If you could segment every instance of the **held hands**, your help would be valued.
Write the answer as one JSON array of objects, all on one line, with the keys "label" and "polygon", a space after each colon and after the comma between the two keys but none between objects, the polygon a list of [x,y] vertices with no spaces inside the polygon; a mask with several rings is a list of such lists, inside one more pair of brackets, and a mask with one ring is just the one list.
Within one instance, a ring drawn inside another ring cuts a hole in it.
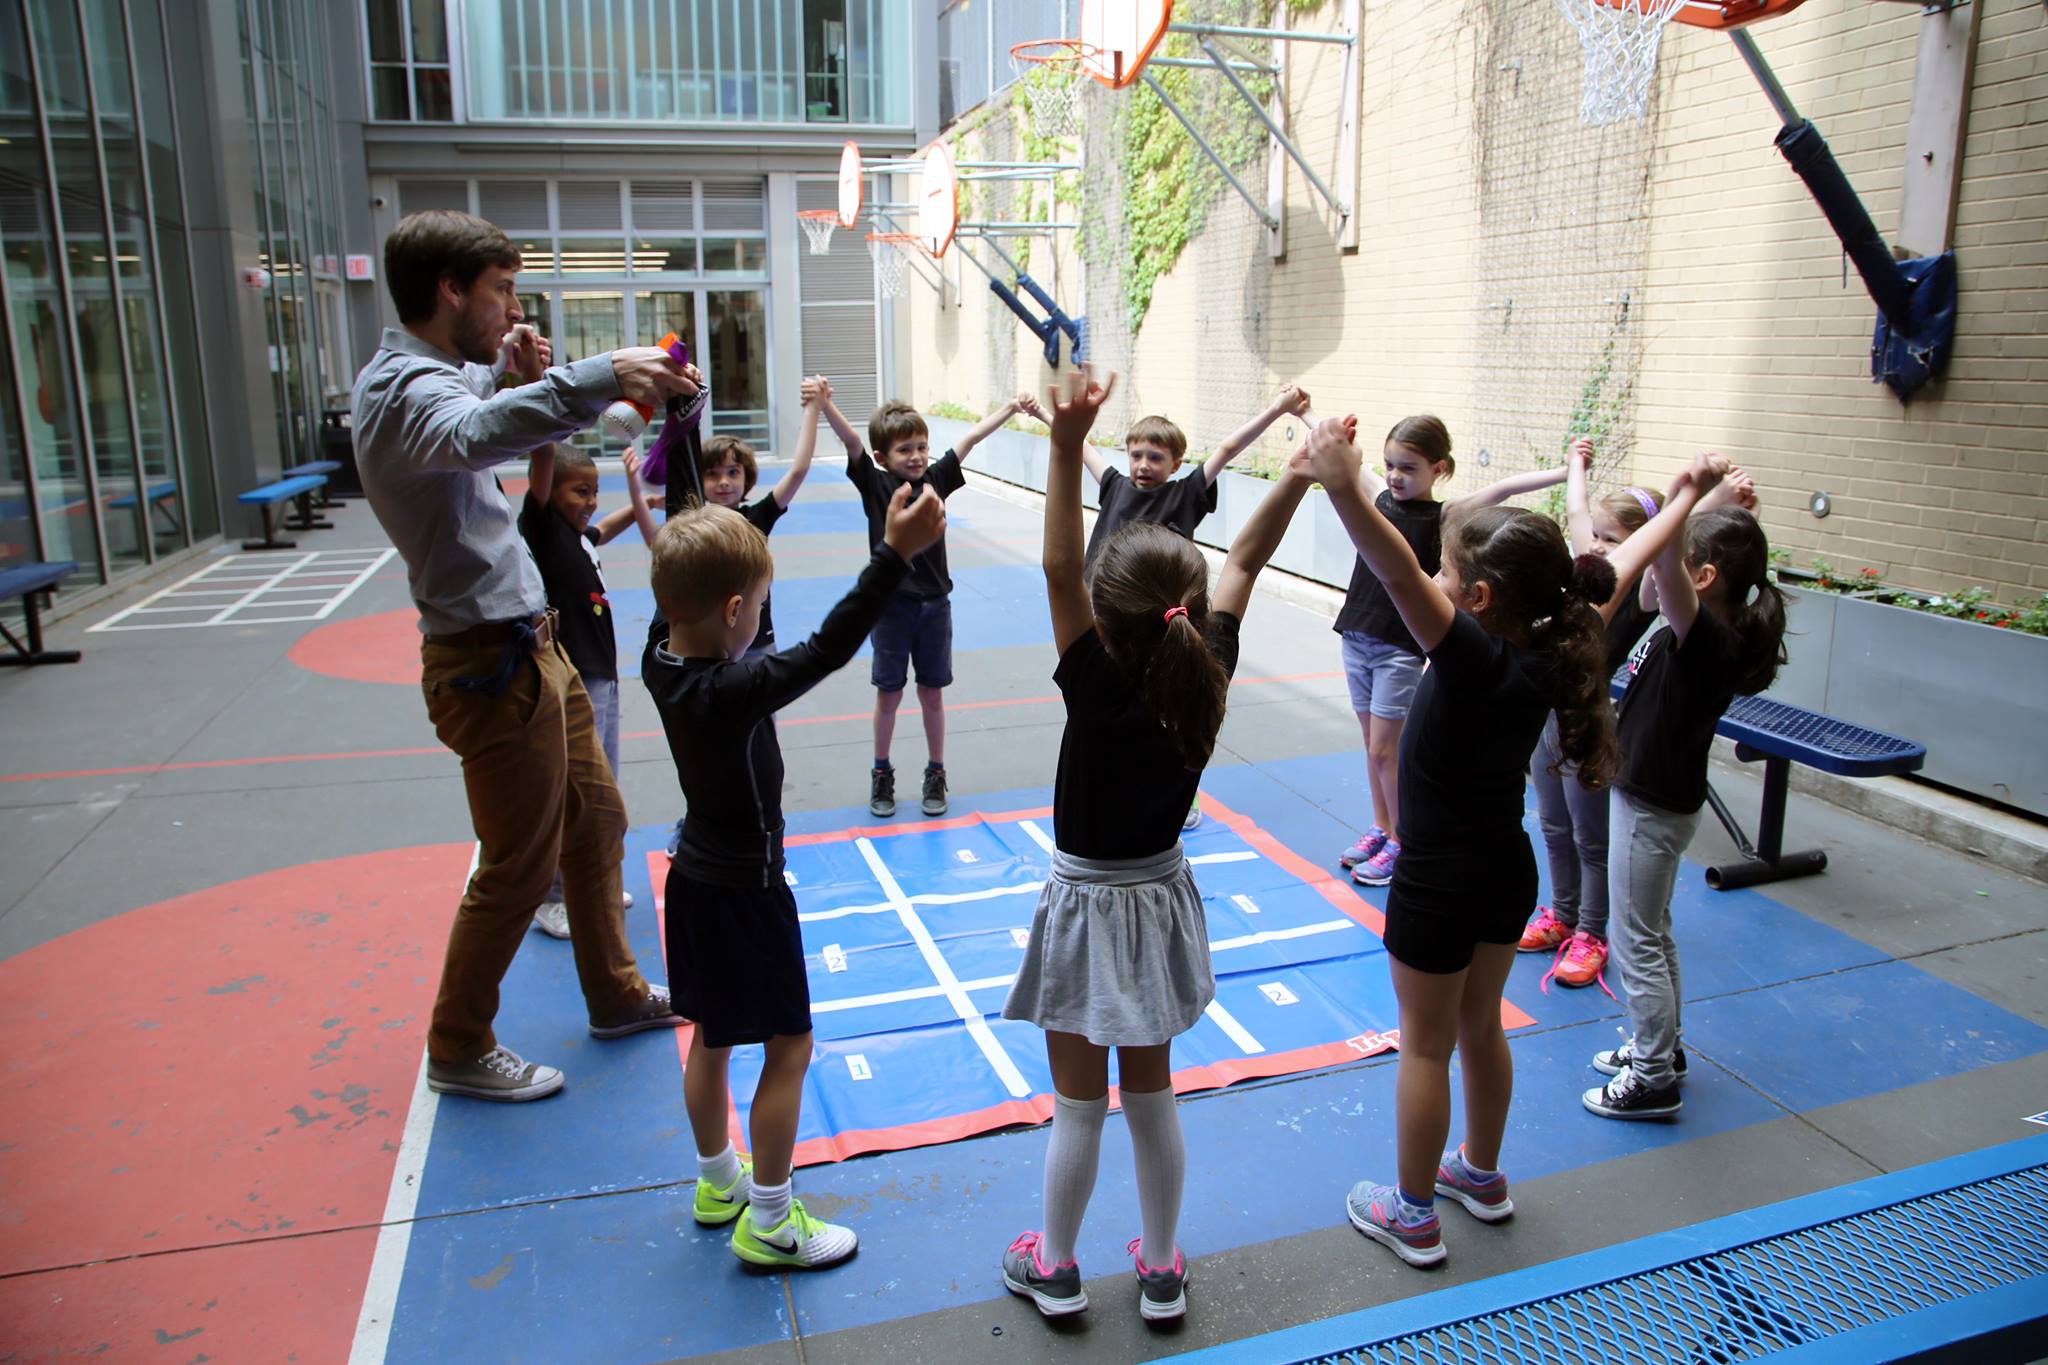
[{"label": "held hands", "polygon": [[938,542],[945,530],[944,502],[929,484],[922,485],[915,499],[911,499],[911,484],[900,484],[891,497],[887,512],[883,542],[906,562]]},{"label": "held hands", "polygon": [[1015,413],[1030,417],[1049,426],[1050,420],[1043,405],[1034,394],[1028,391],[1018,393],[1010,404]]},{"label": "held hands", "polygon": [[1358,479],[1361,457],[1355,443],[1357,418],[1354,414],[1341,418],[1326,419],[1313,430],[1305,447],[1311,472],[1316,480],[1329,487],[1355,483]]},{"label": "held hands", "polygon": [[1051,416],[1043,418],[1051,429],[1051,438],[1054,443],[1078,448],[1084,443],[1101,408],[1114,390],[1117,376],[1111,371],[1106,382],[1098,383],[1092,366],[1085,364],[1057,378],[1048,395]]},{"label": "held hands", "polygon": [[800,388],[802,406],[809,407],[816,406],[822,410],[823,406],[832,400],[832,389],[829,379],[820,374],[803,379]]},{"label": "held hands", "polygon": [[1279,414],[1289,414],[1297,416],[1308,416],[1311,402],[1309,393],[1298,384],[1288,383],[1282,387],[1273,404],[1274,411]]},{"label": "held hands", "polygon": [[1731,466],[1723,480],[1712,492],[1701,497],[1695,510],[1702,510],[1722,506],[1736,506],[1754,514],[1760,504],[1752,477],[1743,468]]},{"label": "held hands", "polygon": [[679,365],[667,351],[656,347],[626,347],[611,352],[612,365],[623,397],[646,407],[663,408],[671,397],[691,397],[703,387],[703,377],[696,367]]},{"label": "held hands", "polygon": [[1595,448],[1589,438],[1582,436],[1571,441],[1567,458],[1577,463],[1581,474],[1589,474],[1596,458]]},{"label": "held hands", "polygon": [[1730,472],[1731,464],[1727,457],[1718,453],[1704,451],[1697,454],[1687,473],[1688,479],[1701,498],[1712,491]]}]

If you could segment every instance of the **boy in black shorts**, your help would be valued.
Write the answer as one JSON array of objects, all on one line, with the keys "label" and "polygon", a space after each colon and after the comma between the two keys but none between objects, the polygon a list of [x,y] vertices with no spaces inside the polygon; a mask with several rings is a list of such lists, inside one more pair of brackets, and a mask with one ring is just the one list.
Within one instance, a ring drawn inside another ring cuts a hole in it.
[{"label": "boy in black shorts", "polygon": [[[877,694],[874,718],[875,760],[871,771],[870,812],[883,819],[895,815],[894,771],[890,756],[897,715],[913,664],[928,750],[928,762],[922,782],[922,812],[930,818],[945,814],[948,808],[944,752],[945,722],[942,690],[952,682],[952,619],[946,550],[943,539],[911,562],[910,572],[874,630],[871,675]],[[887,507],[897,487],[931,488],[944,500],[965,484],[961,466],[974,447],[1020,412],[1038,416],[1039,405],[1025,393],[1005,403],[962,436],[942,458],[932,461],[927,423],[912,405],[898,401],[884,402],[871,414],[867,446],[827,397],[826,416],[848,449],[847,475],[860,494],[867,517],[871,549],[882,541]]]},{"label": "boy in black shorts", "polygon": [[[944,508],[936,493],[902,486],[884,509],[884,532],[860,578],[809,640],[777,653],[749,655],[773,574],[766,538],[737,512],[714,505],[678,512],[655,538],[650,577],[664,634],[649,641],[641,670],[661,716],[687,806],[682,837],[665,882],[665,945],[674,997],[685,1016],[697,1021],[684,1077],[685,1099],[700,1162],[693,1216],[706,1227],[734,1223],[731,1248],[744,1262],[803,1270],[836,1264],[856,1251],[853,1231],[812,1218],[791,1193],[790,1173],[803,1084],[812,1046],[810,1002],[797,909],[783,874],[782,761],[773,715],[852,658],[920,554],[944,534]],[[741,1044],[765,1044],[765,1058],[750,1110],[752,1163],[737,1155],[727,1135],[729,1051]]]},{"label": "boy in black shorts", "polygon": [[1282,416],[1307,414],[1310,396],[1296,384],[1285,385],[1269,406],[1229,436],[1193,475],[1177,479],[1188,445],[1182,429],[1162,416],[1143,417],[1126,432],[1124,444],[1130,465],[1129,477],[1112,467],[1091,442],[1083,447],[1084,466],[1098,482],[1099,511],[1085,551],[1085,563],[1092,565],[1103,543],[1124,524],[1141,521],[1166,525],[1186,538],[1217,505],[1216,481],[1228,464]]}]

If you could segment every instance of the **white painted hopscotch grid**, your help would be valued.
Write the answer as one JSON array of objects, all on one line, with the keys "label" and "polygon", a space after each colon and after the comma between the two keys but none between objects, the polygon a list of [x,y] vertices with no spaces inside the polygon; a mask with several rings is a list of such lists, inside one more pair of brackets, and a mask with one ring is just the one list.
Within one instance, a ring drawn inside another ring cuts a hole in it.
[{"label": "white painted hopscotch grid", "polygon": [[330,551],[282,551],[230,554],[88,628],[88,633],[97,632],[264,624],[324,620],[397,554],[388,548]]}]

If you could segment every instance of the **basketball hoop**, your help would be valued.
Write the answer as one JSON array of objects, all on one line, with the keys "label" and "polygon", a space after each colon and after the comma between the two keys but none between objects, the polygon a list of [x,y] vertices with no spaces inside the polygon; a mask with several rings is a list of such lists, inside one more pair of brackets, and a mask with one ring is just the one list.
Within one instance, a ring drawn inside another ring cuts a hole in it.
[{"label": "basketball hoop", "polygon": [[1087,60],[1099,54],[1096,47],[1078,40],[1058,38],[1021,42],[1010,47],[1012,68],[1022,84],[1031,115],[1033,132],[1041,138],[1064,139],[1075,137],[1080,131],[1079,112],[1080,78]]},{"label": "basketball hoop", "polygon": [[798,211],[797,217],[807,237],[811,254],[829,254],[834,230],[839,224],[839,212],[835,209]]},{"label": "basketball hoop", "polygon": [[889,232],[885,233],[870,233],[867,238],[878,288],[882,296],[888,298],[902,297],[907,291],[906,257],[910,252],[922,249],[920,238],[913,233]]},{"label": "basketball hoop", "polygon": [[1584,123],[1595,126],[1610,125],[1628,119],[1640,120],[1645,115],[1662,33],[1671,20],[1688,6],[1686,0],[1558,0],[1557,5],[1573,26],[1581,43],[1584,65],[1581,116]]}]

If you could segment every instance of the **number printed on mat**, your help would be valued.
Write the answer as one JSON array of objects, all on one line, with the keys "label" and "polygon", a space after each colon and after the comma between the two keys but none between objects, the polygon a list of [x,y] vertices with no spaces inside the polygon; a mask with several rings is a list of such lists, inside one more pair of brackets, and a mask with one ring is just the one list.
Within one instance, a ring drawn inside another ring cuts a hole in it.
[{"label": "number printed on mat", "polygon": [[858,1054],[848,1054],[846,1060],[852,1081],[865,1081],[872,1078],[872,1073],[864,1055]]},{"label": "number printed on mat", "polygon": [[1298,997],[1283,984],[1275,982],[1260,985],[1258,989],[1275,1005],[1284,1006],[1298,1003]]}]

